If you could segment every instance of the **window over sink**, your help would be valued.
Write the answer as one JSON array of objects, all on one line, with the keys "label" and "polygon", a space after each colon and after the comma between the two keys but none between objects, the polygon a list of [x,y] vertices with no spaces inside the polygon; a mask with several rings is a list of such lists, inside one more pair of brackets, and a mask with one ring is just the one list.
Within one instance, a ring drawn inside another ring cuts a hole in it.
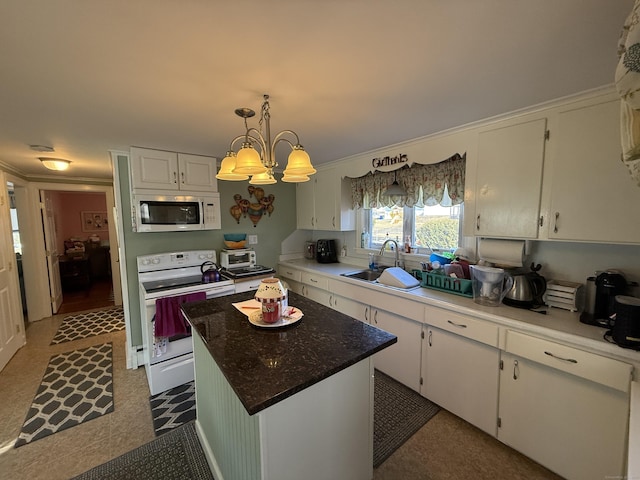
[{"label": "window over sink", "polygon": [[452,205],[446,194],[441,205],[417,207],[388,207],[382,206],[375,208],[365,209],[363,231],[367,233],[364,236],[363,248],[380,248],[386,239],[396,240],[401,247],[408,238],[412,247],[418,249],[417,253],[429,252],[433,249],[450,250],[459,248],[462,235],[463,204]]}]

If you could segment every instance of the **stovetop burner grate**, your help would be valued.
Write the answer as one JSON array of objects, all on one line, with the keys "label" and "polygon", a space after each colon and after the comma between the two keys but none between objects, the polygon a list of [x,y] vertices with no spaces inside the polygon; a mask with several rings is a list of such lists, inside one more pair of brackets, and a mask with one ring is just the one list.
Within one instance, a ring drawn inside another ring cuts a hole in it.
[{"label": "stovetop burner grate", "polygon": [[231,269],[223,270],[223,275],[227,276],[232,279],[236,278],[240,278],[250,276],[255,276],[265,274],[273,273],[275,272],[272,268],[259,265],[254,265],[256,266]]}]

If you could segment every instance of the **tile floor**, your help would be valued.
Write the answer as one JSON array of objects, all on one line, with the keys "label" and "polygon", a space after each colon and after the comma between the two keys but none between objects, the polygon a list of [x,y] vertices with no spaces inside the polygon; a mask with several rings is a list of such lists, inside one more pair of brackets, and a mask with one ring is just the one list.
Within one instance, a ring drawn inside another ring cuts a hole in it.
[{"label": "tile floor", "polygon": [[[133,370],[126,369],[125,344],[125,331],[118,332],[51,346],[49,344],[65,315],[58,315],[29,325],[27,329],[27,345],[18,351],[0,375],[0,479],[20,480],[55,479],[67,479],[143,444],[155,438],[148,399],[149,393],[144,368]],[[51,356],[56,354],[110,341],[113,343],[114,412],[17,448],[13,446]]]},{"label": "tile floor", "polygon": [[[31,324],[27,330],[27,345],[20,350],[0,374],[0,479],[60,480],[72,477],[155,438],[148,399],[149,393],[144,368],[127,371],[125,355],[125,331],[118,332],[52,346],[49,345],[65,314]],[[459,480],[465,479],[484,480],[514,479],[557,480],[557,476],[446,411],[441,411],[374,472],[374,480]],[[13,446],[50,357],[55,354],[107,341],[113,342],[114,367],[113,372],[115,409],[112,413],[15,449]]]}]

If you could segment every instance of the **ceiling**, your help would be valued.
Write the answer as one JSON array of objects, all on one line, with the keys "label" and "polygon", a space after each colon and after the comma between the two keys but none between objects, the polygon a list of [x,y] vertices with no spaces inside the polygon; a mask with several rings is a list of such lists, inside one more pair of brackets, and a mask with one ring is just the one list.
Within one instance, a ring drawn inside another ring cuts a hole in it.
[{"label": "ceiling", "polygon": [[127,150],[131,145],[223,157],[231,140],[243,132],[243,122],[233,111],[242,106],[259,111],[263,93],[271,94],[271,132],[294,129],[316,165],[614,82],[618,35],[634,0],[274,0],[135,0],[2,0],[0,10],[0,164],[30,179],[48,174],[29,144],[53,145],[56,157],[72,160],[66,176],[106,179],[112,177],[108,150]]}]

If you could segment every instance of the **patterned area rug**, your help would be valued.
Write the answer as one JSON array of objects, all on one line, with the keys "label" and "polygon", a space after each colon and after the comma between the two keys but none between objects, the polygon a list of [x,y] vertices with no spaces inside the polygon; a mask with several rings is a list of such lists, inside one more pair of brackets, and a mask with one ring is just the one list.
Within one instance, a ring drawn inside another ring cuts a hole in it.
[{"label": "patterned area rug", "polygon": [[74,315],[65,317],[54,337],[51,343],[53,345],[107,333],[109,333],[125,329],[124,316],[122,307],[111,307],[102,310]]},{"label": "patterned area rug", "polygon": [[50,360],[42,381],[35,396],[15,445],[16,448],[34,441],[113,411],[112,358],[112,343],[98,345],[53,356]]},{"label": "patterned area rug", "polygon": [[201,479],[206,480],[213,480],[214,478],[210,470],[203,450],[196,433],[194,422],[190,422],[167,433],[158,437],[150,442],[108,462],[98,466],[76,477],[71,480],[101,480],[105,479],[116,480],[156,480],[160,479],[183,480]]},{"label": "patterned area rug", "polygon": [[154,429],[157,436],[168,432],[191,421],[195,420],[196,416],[195,403],[195,389],[194,382],[192,381],[156,395],[151,396],[149,400],[151,407]]},{"label": "patterned area rug", "polygon": [[438,406],[407,387],[376,369],[375,373],[374,396],[374,455],[373,465],[376,469],[396,450],[440,410]]}]

